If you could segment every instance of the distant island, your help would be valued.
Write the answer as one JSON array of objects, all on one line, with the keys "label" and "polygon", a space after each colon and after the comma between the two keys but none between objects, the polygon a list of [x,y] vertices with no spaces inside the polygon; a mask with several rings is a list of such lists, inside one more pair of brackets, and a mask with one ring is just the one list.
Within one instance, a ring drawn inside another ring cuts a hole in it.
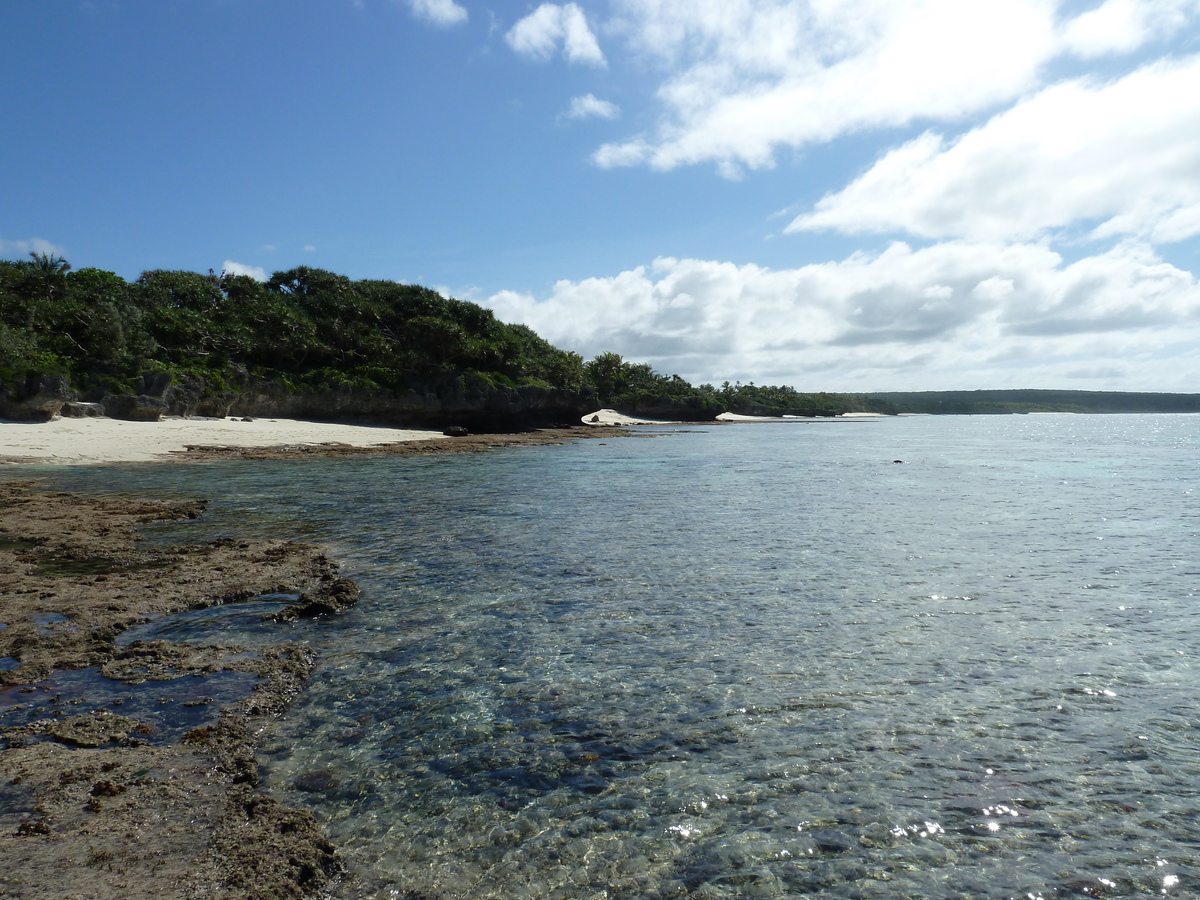
[{"label": "distant island", "polygon": [[864,395],[893,413],[928,414],[1022,414],[1045,412],[1073,413],[1200,413],[1200,394],[1017,389],[1005,390],[886,392]]},{"label": "distant island", "polygon": [[752,416],[830,417],[849,413],[1198,412],[1200,395],[1032,391],[877,393],[805,393],[791,387],[733,383],[696,385],[607,351],[585,361],[579,354],[556,348],[524,325],[502,323],[485,306],[445,297],[429,288],[383,280],[354,280],[325,270],[303,266],[275,273],[265,283],[241,274],[150,269],[132,282],[101,268],[74,269],[59,255],[35,253],[25,260],[0,260],[0,418],[31,421],[67,415],[151,420],[163,416],[270,416],[496,430],[569,423],[602,406],[649,418],[706,421],[726,412]]}]

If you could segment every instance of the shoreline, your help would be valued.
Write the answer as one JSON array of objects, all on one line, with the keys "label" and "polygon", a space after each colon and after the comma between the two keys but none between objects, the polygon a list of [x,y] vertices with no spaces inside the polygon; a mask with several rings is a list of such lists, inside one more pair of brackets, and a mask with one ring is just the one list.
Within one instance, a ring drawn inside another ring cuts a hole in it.
[{"label": "shoreline", "polygon": [[151,639],[119,645],[118,636],[132,626],[155,619],[249,601],[264,594],[287,592],[295,601],[276,615],[278,620],[335,614],[357,602],[358,586],[339,575],[339,565],[317,547],[293,542],[219,540],[143,548],[137,529],[149,523],[199,517],[205,504],[92,497],[57,492],[37,481],[0,481],[0,726],[0,856],[9,862],[0,873],[0,893],[35,899],[85,895],[100,900],[160,897],[300,897],[329,887],[345,873],[336,851],[309,813],[290,808],[257,791],[257,750],[271,721],[279,716],[303,686],[316,660],[306,645],[288,642],[281,623],[278,640],[262,647],[200,646]]},{"label": "shoreline", "polygon": [[[358,587],[320,547],[294,541],[221,539],[144,548],[138,529],[150,523],[201,517],[206,503],[86,496],[55,491],[52,477],[28,471],[31,466],[143,462],[147,459],[78,458],[78,447],[50,443],[44,456],[11,464],[0,480],[0,857],[12,862],[0,874],[0,893],[41,900],[85,894],[95,900],[205,896],[261,900],[324,895],[353,879],[313,816],[258,791],[257,753],[270,727],[305,685],[317,659],[305,644],[288,642],[285,622],[342,612],[358,601]],[[154,454],[155,462],[429,454],[467,452],[630,435],[625,427],[583,425],[518,434],[448,438],[436,433],[393,443],[375,443],[378,430],[359,425],[359,441],[268,446],[191,445]],[[265,595],[287,595],[289,603],[273,612],[280,631],[267,646],[198,646],[162,640],[118,641],[127,629],[166,617],[219,608],[232,611]],[[127,424],[152,429],[163,423],[121,423],[115,429],[128,434]],[[170,723],[170,714],[183,711],[190,727]],[[217,685],[241,687],[231,695]]]},{"label": "shoreline", "polygon": [[446,437],[441,431],[283,419],[213,419],[170,417],[158,421],[140,422],[102,418],[62,418],[42,423],[0,422],[0,467],[35,465],[89,465],[229,459],[269,459],[379,455],[404,455],[483,451],[499,447],[553,444],[577,439],[616,436],[627,432],[615,426],[583,424],[508,434],[471,434],[460,437]]}]

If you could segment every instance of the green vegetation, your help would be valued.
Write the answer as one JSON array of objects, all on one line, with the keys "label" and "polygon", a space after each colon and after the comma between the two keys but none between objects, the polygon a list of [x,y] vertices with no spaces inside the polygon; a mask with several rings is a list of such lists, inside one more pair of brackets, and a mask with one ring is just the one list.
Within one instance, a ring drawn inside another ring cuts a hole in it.
[{"label": "green vegetation", "polygon": [[850,412],[892,413],[892,409],[887,403],[862,395],[852,395],[828,393],[801,393],[790,387],[745,385],[738,383],[731,385],[726,381],[715,394],[726,408],[739,414],[765,416],[802,416],[811,417],[834,416]]},{"label": "green vegetation", "polygon": [[[1200,395],[1130,394],[1059,391],[920,392],[861,395],[802,393],[791,387],[733,383],[697,386],[607,352],[585,362],[578,354],[553,347],[526,326],[501,323],[489,309],[418,286],[378,280],[357,280],[308,266],[275,273],[266,283],[243,275],[150,270],[132,282],[98,268],[73,269],[59,256],[34,253],[29,260],[0,261],[0,405],[43,391],[50,376],[63,394],[90,400],[150,394],[171,410],[255,410],[260,407],[316,415],[442,420],[471,413],[478,419],[569,419],[602,405],[648,417],[705,420],[726,411],[759,416],[832,416],[847,412],[1004,413],[1038,411],[1105,412],[1150,411],[1200,411]],[[168,395],[172,385],[186,387],[175,401]],[[300,396],[313,402],[286,404]]]},{"label": "green vegetation", "polygon": [[505,325],[479,305],[448,299],[426,288],[380,281],[353,281],[326,271],[304,267],[277,273],[265,284],[241,275],[152,270],[130,284],[111,272],[91,268],[74,271],[60,258],[35,254],[32,261],[0,262],[0,376],[6,381],[36,372],[66,375],[77,389],[125,390],[144,373],[199,376],[215,386],[244,373],[311,389],[348,386],[392,390],[473,375],[498,384],[582,387],[582,360],[576,355],[556,349],[524,327]]},{"label": "green vegetation", "polygon": [[849,412],[891,412],[886,403],[863,396],[828,393],[802,393],[789,386],[771,386],[725,382],[719,389],[707,383],[696,388],[678,376],[665,376],[653,371],[649,365],[628,363],[615,353],[602,353],[586,364],[585,369],[589,382],[608,405],[649,415],[671,406],[692,408],[698,420],[728,411],[744,415],[771,417],[791,416],[812,417],[836,416]]},{"label": "green vegetation", "polygon": [[162,392],[168,385],[188,383],[203,396],[230,398],[265,385],[294,396],[352,392],[359,397],[410,397],[433,398],[448,408],[472,400],[485,405],[496,395],[527,397],[529,390],[565,392],[580,398],[581,409],[610,406],[632,414],[709,420],[725,410],[760,415],[827,415],[879,407],[866,400],[830,394],[801,394],[791,388],[748,385],[693,386],[678,376],[659,375],[648,364],[627,362],[615,353],[602,353],[586,363],[578,354],[555,348],[526,326],[501,323],[486,307],[445,297],[424,287],[377,280],[356,280],[309,266],[276,273],[265,283],[243,275],[150,270],[132,282],[95,267],[75,271],[58,256],[33,253],[30,260],[0,261],[0,395],[19,399],[46,376],[61,376],[72,392],[86,399]]}]

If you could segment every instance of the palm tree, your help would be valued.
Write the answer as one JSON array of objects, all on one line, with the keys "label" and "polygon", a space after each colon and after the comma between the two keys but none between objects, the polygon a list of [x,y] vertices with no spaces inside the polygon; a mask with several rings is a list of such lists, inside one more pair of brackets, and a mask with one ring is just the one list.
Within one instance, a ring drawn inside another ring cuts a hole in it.
[{"label": "palm tree", "polygon": [[70,263],[64,258],[53,253],[48,254],[37,251],[33,251],[29,254],[33,259],[36,267],[48,275],[59,274],[64,275],[71,267]]},{"label": "palm tree", "polygon": [[53,253],[48,254],[42,252],[34,251],[30,253],[33,263],[26,263],[27,270],[39,293],[47,300],[52,300],[56,294],[65,287],[65,276],[72,266],[66,259]]}]

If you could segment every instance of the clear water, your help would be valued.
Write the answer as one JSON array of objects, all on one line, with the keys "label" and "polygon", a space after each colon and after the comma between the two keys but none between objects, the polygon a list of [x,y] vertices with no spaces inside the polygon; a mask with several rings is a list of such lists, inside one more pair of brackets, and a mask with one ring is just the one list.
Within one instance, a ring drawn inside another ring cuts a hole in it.
[{"label": "clear water", "polygon": [[206,522],[181,527],[191,537],[225,534],[313,536],[332,545],[365,590],[360,607],[310,633],[322,665],[262,756],[266,782],[282,799],[312,808],[357,873],[356,897],[548,898],[758,897],[909,898],[1195,895],[1200,892],[1200,635],[1197,478],[1200,417],[1014,416],[735,426],[461,457],[222,464],[219,483],[208,466],[69,472],[65,486],[212,494],[215,504]]},{"label": "clear water", "polygon": [[[55,671],[48,679],[31,685],[0,685],[0,729],[105,710],[136,720],[148,727],[135,733],[138,739],[148,743],[158,744],[178,742],[190,729],[215,721],[222,707],[247,697],[260,679],[249,673],[227,671],[198,676],[187,676],[166,680],[129,684],[103,676],[98,668],[88,668]],[[45,732],[24,738],[28,740],[51,740]],[[0,737],[0,748],[6,746],[6,741]]]},{"label": "clear water", "polygon": [[265,646],[296,638],[289,623],[287,627],[272,621],[272,617],[297,601],[300,594],[268,594],[246,601],[182,612],[161,617],[130,628],[118,635],[113,643],[122,649],[135,641],[163,640],[199,646],[224,645],[233,644],[241,646]]}]

